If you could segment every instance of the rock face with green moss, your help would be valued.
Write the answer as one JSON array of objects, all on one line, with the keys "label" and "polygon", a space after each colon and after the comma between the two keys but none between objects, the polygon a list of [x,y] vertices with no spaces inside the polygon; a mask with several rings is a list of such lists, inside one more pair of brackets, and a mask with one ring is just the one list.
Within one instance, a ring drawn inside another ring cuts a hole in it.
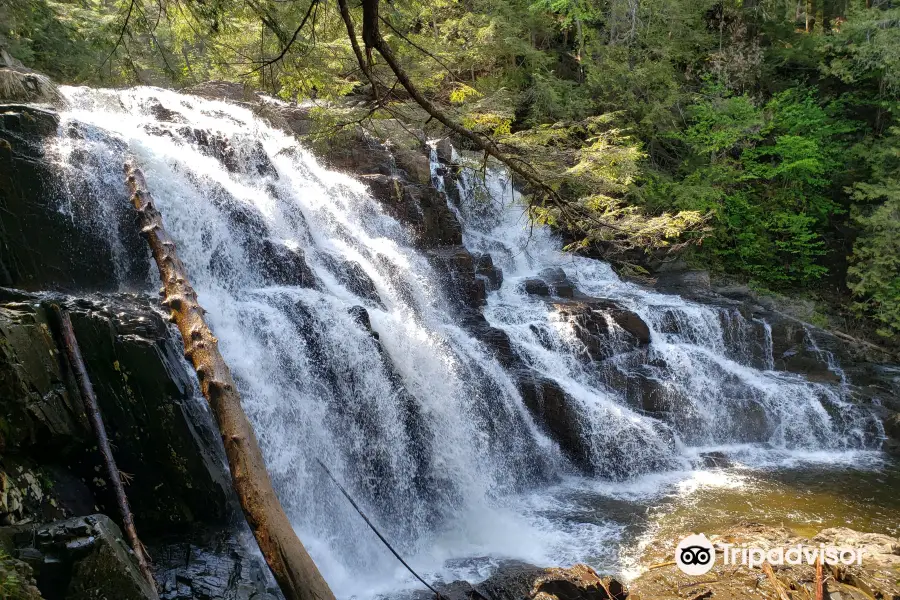
[{"label": "rock face with green moss", "polygon": [[[164,322],[145,298],[123,295],[74,299],[21,294],[7,296],[0,304],[0,399],[3,421],[4,462],[20,454],[28,457],[51,481],[59,468],[83,481],[95,504],[115,514],[115,504],[94,446],[94,437],[55,334],[55,316],[50,307],[56,304],[69,312],[94,386],[120,470],[127,474],[129,495],[139,528],[163,531],[198,521],[223,522],[228,514],[229,487],[216,448],[209,416],[195,394],[193,380],[189,377]],[[29,516],[7,504],[6,521],[11,524]]]}]

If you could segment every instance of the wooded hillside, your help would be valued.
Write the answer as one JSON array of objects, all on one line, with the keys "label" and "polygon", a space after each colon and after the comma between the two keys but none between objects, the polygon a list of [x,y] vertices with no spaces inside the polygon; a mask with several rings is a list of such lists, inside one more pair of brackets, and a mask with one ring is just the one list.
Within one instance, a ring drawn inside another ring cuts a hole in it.
[{"label": "wooded hillside", "polygon": [[[368,2],[370,18],[412,83],[447,116],[500,148],[551,189],[534,191],[534,218],[557,227],[576,249],[613,260],[627,271],[638,272],[675,251],[686,261],[767,289],[804,293],[835,305],[846,319],[865,316],[884,337],[900,330],[900,6],[887,0],[404,0]],[[421,124],[431,118],[403,87],[381,53],[370,52],[362,7],[348,3],[368,68],[361,68],[335,0],[0,0],[0,43],[26,64],[63,82],[97,85],[147,84],[182,87],[212,79],[236,80],[288,100],[326,100],[364,93],[370,101],[356,108],[354,119],[396,118]]]}]

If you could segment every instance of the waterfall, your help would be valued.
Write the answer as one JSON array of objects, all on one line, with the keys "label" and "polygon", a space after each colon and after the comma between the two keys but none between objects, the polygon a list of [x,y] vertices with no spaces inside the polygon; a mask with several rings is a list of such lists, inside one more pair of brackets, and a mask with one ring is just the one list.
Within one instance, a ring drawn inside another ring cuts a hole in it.
[{"label": "waterfall", "polygon": [[[556,384],[572,402],[590,477],[574,464],[524,402],[516,378],[461,321],[431,260],[412,245],[409,233],[353,178],[324,168],[296,139],[272,127],[244,107],[153,88],[102,90],[62,88],[71,106],[61,114],[58,138],[46,152],[58,165],[64,181],[58,209],[112,241],[122,289],[156,290],[156,271],[135,283],[126,275],[143,255],[119,240],[132,214],[124,199],[122,164],[128,154],[140,165],[237,383],[280,498],[297,531],[339,597],[371,596],[415,585],[315,464],[321,458],[416,569],[432,578],[483,577],[504,557],[552,565],[580,560],[615,561],[602,546],[619,535],[622,526],[612,518],[571,516],[556,490],[569,485],[608,489],[660,473],[683,478],[701,452],[719,448],[752,465],[788,461],[825,451],[832,457],[873,446],[871,419],[847,399],[843,389],[773,370],[770,329],[736,311],[696,304],[621,281],[606,263],[562,253],[560,243],[543,227],[530,228],[516,193],[501,170],[490,169],[484,182],[465,169],[451,185],[435,174],[462,226],[467,250],[489,256],[503,271],[503,283],[489,293],[483,313],[489,324],[505,333],[528,370]],[[612,317],[607,318],[610,348],[623,347],[601,361],[590,361],[569,317],[556,304],[523,291],[523,281],[557,268],[587,297],[609,299],[648,325],[650,345],[638,352],[625,343],[627,335]],[[642,405],[640,386],[651,386],[659,411]]]}]

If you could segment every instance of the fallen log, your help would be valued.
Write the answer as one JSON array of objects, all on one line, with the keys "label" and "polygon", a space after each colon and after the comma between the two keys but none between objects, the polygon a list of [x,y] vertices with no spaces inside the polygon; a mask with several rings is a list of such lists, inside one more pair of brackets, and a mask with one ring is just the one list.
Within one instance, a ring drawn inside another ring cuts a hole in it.
[{"label": "fallen log", "polygon": [[137,534],[132,514],[119,471],[115,461],[94,389],[86,369],[68,312],[55,305],[54,309],[58,316],[63,343],[69,362],[72,368],[90,422],[96,436],[98,448],[105,464],[108,477],[115,495],[126,536],[135,555],[140,570],[155,592],[156,585],[146,552]]},{"label": "fallen log", "polygon": [[164,305],[181,333],[186,357],[194,367],[203,393],[217,421],[231,472],[233,485],[248,524],[269,567],[287,600],[334,600],[334,595],[296,534],[275,493],[254,431],[241,405],[240,397],[230,371],[218,349],[216,339],[204,319],[204,312],[188,279],[185,267],[177,256],[174,243],[163,227],[160,213],[156,208],[141,171],[132,165],[125,163],[126,182],[131,194],[131,200],[139,215],[143,234],[147,240],[158,268],[163,285],[161,292]]}]

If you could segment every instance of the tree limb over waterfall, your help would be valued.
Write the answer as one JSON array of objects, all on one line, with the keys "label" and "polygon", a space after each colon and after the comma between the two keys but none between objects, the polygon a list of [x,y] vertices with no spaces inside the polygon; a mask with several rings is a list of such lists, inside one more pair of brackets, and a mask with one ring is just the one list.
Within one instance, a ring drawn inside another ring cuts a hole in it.
[{"label": "tree limb over waterfall", "polygon": [[186,356],[194,367],[203,393],[215,416],[225,449],[234,488],[249,526],[270,569],[287,600],[334,600],[334,595],[313,561],[298,538],[275,493],[254,431],[241,405],[240,397],[230,371],[217,347],[217,340],[204,319],[204,312],[188,279],[185,267],[176,254],[174,243],[162,226],[161,215],[156,208],[141,171],[132,165],[125,163],[126,182],[131,193],[131,200],[140,217],[142,231],[150,247],[162,280],[162,303],[170,312],[170,318],[177,326],[182,336]]},{"label": "tree limb over waterfall", "polygon": [[371,52],[373,48],[382,56],[399,82],[413,100],[433,118],[455,133],[471,142],[476,148],[500,161],[513,173],[521,177],[530,187],[562,212],[570,215],[573,219],[590,217],[596,226],[608,228],[617,231],[622,231],[618,226],[597,219],[578,210],[562,199],[556,191],[544,182],[528,163],[504,153],[489,136],[480,134],[467,128],[448,115],[422,94],[400,65],[390,46],[382,37],[379,26],[379,0],[362,0],[363,20],[362,37],[365,49],[365,58],[362,54],[357,43],[355,29],[346,0],[338,0],[340,13],[345,24],[352,48],[362,71],[375,90],[378,87],[372,69],[373,64]]}]

